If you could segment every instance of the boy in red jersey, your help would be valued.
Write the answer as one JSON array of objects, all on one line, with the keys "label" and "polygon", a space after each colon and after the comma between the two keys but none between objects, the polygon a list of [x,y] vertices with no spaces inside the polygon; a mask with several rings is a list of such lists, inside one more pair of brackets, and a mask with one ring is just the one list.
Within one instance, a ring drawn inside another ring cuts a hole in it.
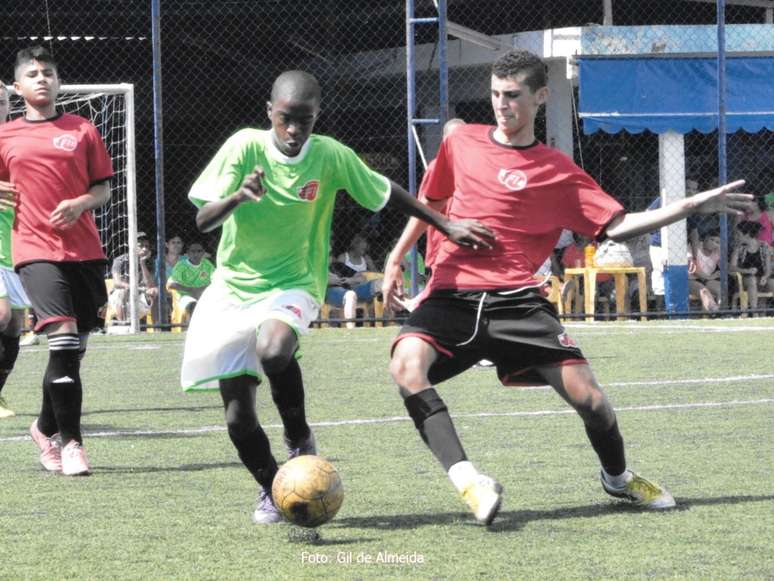
[{"label": "boy in red jersey", "polygon": [[[564,228],[597,239],[608,237],[619,241],[682,219],[692,212],[739,214],[752,198],[745,194],[728,193],[745,183],[735,182],[653,211],[629,214],[567,156],[536,141],[534,130],[535,116],[548,97],[545,64],[528,51],[512,50],[493,63],[490,95],[497,126],[464,125],[443,141],[425,189],[429,204],[443,205],[450,199],[449,219],[461,216],[478,221],[495,233],[493,247],[453,247],[444,241],[440,245],[425,299],[413,311],[394,342],[390,369],[418,431],[480,523],[490,525],[500,507],[503,488],[494,480],[479,473],[463,451],[445,404],[433,386],[464,371],[482,358],[493,361],[503,384],[548,383],[578,412],[602,466],[602,486],[607,493],[653,509],[674,507],[675,502],[668,490],[628,470],[615,414],[580,350],[562,326],[552,305],[537,291],[533,274],[550,254]],[[424,229],[410,222],[385,266],[383,290],[387,303],[401,295],[399,262]]]},{"label": "boy in red jersey", "polygon": [[110,198],[109,181],[113,174],[112,163],[98,130],[87,120],[74,115],[57,113],[55,105],[60,83],[54,58],[40,46],[20,50],[16,57],[14,86],[25,102],[25,115],[0,127],[0,173],[9,172],[11,186],[0,190],[0,203],[17,211],[12,238],[13,262],[29,297],[38,320],[35,330],[44,330],[48,335],[49,359],[43,382],[43,398],[40,415],[31,425],[31,436],[40,449],[40,460],[45,469],[69,475],[85,475],[91,472],[83,447],[80,423],[83,391],[79,371],[90,331],[101,324],[100,318],[107,300],[104,278],[106,260],[91,210],[104,205]]}]

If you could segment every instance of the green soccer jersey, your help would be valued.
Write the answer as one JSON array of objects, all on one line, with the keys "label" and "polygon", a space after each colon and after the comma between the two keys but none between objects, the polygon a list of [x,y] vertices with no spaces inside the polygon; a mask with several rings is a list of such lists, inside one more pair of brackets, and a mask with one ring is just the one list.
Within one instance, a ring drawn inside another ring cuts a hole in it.
[{"label": "green soccer jersey", "polygon": [[[198,265],[194,265],[186,257],[182,257],[175,265],[170,276],[170,280],[186,287],[195,288],[207,287],[210,283],[212,274],[215,269],[215,267],[209,259],[203,257]],[[189,294],[183,291],[178,291],[182,294]]]},{"label": "green soccer jersey", "polygon": [[389,180],[366,166],[351,149],[331,138],[312,134],[299,154],[292,158],[284,156],[272,143],[271,130],[244,129],[232,136],[222,147],[191,188],[188,197],[197,206],[226,197],[238,190],[245,178],[259,165],[263,168],[266,193],[259,202],[248,201],[240,204],[224,222],[217,254],[215,277],[224,281],[242,301],[258,300],[271,290],[303,289],[322,303],[326,288],[330,233],[336,192],[343,189],[361,205],[373,211],[379,211],[388,201],[390,189]]},{"label": "green soccer jersey", "polygon": [[11,269],[13,268],[13,264],[11,248],[11,239],[15,213],[13,209],[4,209],[0,211],[0,266]]}]

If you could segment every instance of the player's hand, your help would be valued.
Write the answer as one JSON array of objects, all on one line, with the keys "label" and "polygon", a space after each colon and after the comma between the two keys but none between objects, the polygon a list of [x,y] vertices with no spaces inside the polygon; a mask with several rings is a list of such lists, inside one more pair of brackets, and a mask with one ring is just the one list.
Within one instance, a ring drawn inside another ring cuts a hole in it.
[{"label": "player's hand", "polygon": [[385,306],[391,310],[401,310],[404,308],[403,301],[404,294],[403,283],[403,273],[399,262],[394,262],[388,259],[384,266],[384,276],[381,289]]},{"label": "player's hand", "polygon": [[49,216],[49,220],[51,224],[55,229],[66,230],[72,227],[77,221],[80,216],[83,212],[83,208],[79,202],[75,199],[67,199],[59,203]]},{"label": "player's hand", "polygon": [[15,185],[13,183],[0,180],[0,209],[15,209],[17,202],[18,192]]},{"label": "player's hand", "polygon": [[740,188],[745,184],[745,180],[738,180],[728,184],[706,191],[698,193],[688,199],[689,206],[697,213],[706,214],[711,214],[715,213],[726,214],[737,216],[742,216],[747,212],[753,210],[753,195],[744,193],[734,193],[734,191]]},{"label": "player's hand", "polygon": [[476,250],[482,248],[492,249],[495,237],[494,233],[489,229],[478,221],[470,219],[463,219],[461,220],[449,220],[446,225],[447,231],[447,238],[456,244]]},{"label": "player's hand", "polygon": [[263,184],[265,173],[261,166],[256,166],[253,172],[246,177],[237,193],[242,199],[241,201],[260,201],[266,191]]}]

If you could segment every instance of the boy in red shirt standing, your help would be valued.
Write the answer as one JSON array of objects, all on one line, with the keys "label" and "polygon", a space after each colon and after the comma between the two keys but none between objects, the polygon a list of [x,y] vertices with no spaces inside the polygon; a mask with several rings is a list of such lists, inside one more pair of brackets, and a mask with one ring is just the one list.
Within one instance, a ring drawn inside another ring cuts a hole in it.
[{"label": "boy in red shirt standing", "polygon": [[83,391],[79,371],[90,331],[100,325],[107,298],[104,277],[106,259],[91,211],[110,199],[109,181],[113,174],[111,159],[97,129],[87,120],[76,115],[57,113],[55,105],[60,85],[56,63],[47,50],[40,46],[20,50],[16,57],[14,86],[25,102],[25,115],[0,127],[0,174],[8,172],[12,186],[0,190],[0,204],[15,207],[16,215],[12,238],[13,260],[37,317],[36,331],[43,330],[48,335],[49,359],[43,382],[43,398],[40,415],[31,425],[31,436],[40,449],[40,460],[45,469],[69,475],[86,475],[91,471],[83,446],[80,423]]},{"label": "boy in red shirt standing", "polygon": [[[615,413],[579,348],[566,332],[553,307],[541,294],[533,275],[551,252],[564,228],[597,240],[607,237],[617,241],[648,232],[697,212],[738,214],[752,199],[751,195],[727,193],[744,184],[741,180],[653,211],[630,214],[567,156],[536,141],[534,129],[536,113],[548,98],[546,67],[540,58],[526,51],[513,50],[500,57],[492,67],[491,100],[497,126],[464,125],[443,141],[433,169],[424,184],[428,203],[437,207],[449,202],[449,219],[463,217],[476,220],[495,234],[492,243],[460,247],[441,242],[423,302],[413,311],[394,342],[390,370],[419,433],[481,524],[490,524],[500,508],[503,487],[477,470],[464,453],[445,404],[433,386],[458,374],[484,358],[493,361],[503,384],[550,384],[580,415],[591,443],[600,460],[602,485],[606,492],[651,509],[671,508],[676,504],[668,490],[628,470]],[[411,221],[386,263],[383,292],[388,305],[400,294],[400,260],[423,231]]]}]

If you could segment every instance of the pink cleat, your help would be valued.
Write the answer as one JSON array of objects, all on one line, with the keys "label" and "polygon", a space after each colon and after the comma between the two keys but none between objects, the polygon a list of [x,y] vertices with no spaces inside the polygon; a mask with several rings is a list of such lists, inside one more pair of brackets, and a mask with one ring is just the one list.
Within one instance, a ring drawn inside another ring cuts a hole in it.
[{"label": "pink cleat", "polygon": [[30,433],[33,440],[40,450],[40,464],[47,470],[53,472],[60,472],[62,469],[62,463],[61,444],[58,433],[48,437],[39,430],[36,419],[32,424],[30,428]]},{"label": "pink cleat", "polygon": [[70,476],[85,476],[90,474],[91,469],[82,444],[72,439],[62,450],[61,458],[62,470],[63,475]]}]

